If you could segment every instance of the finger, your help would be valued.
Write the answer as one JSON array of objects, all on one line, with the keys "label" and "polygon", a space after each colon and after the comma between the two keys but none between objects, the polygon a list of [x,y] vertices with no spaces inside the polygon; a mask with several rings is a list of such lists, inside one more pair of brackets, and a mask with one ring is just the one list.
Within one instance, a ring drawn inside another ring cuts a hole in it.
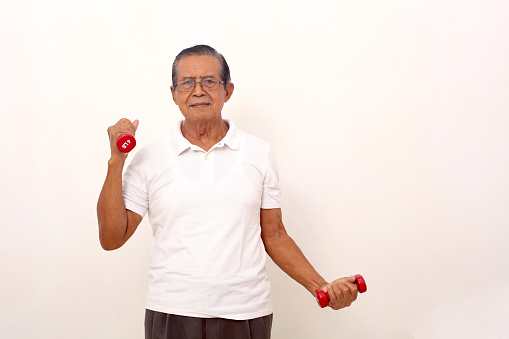
[{"label": "finger", "polygon": [[350,306],[353,301],[353,296],[349,286],[344,282],[346,281],[342,281],[334,285],[337,289],[341,291],[341,294],[343,298],[341,307],[346,307]]},{"label": "finger", "polygon": [[332,283],[327,286],[327,290],[330,298],[329,299],[329,305],[332,309],[337,310],[343,307],[344,307],[344,297],[342,291],[333,283]]},{"label": "finger", "polygon": [[356,289],[355,285],[349,282],[348,278],[342,278],[334,281],[332,286],[338,297],[342,297],[339,300],[339,307],[341,308],[350,306],[357,297]]},{"label": "finger", "polygon": [[121,134],[126,133],[132,134],[134,135],[139,124],[139,123],[138,119],[133,122],[132,123],[129,119],[123,118],[122,118],[114,125],[110,127],[112,137],[118,138]]},{"label": "finger", "polygon": [[356,300],[358,295],[358,287],[356,283],[356,278],[353,276],[349,276],[351,277],[343,278],[342,281],[350,290],[350,293],[352,297],[352,302]]},{"label": "finger", "polygon": [[349,287],[352,292],[352,293],[357,292],[358,292],[358,287],[356,283],[355,277],[348,277],[342,279],[342,283]]},{"label": "finger", "polygon": [[344,281],[344,285],[348,287],[350,294],[352,298],[352,302],[356,300],[358,295],[358,288],[356,284],[351,282],[351,280],[349,279]]},{"label": "finger", "polygon": [[329,292],[328,292],[330,297],[329,306],[335,310],[337,310],[341,308],[341,303],[344,298],[341,291],[337,287],[333,282],[329,287]]}]

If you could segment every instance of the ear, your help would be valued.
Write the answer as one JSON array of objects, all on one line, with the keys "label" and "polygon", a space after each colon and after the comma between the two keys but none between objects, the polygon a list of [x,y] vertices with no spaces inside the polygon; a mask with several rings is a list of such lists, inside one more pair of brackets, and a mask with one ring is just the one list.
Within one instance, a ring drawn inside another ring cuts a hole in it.
[{"label": "ear", "polygon": [[178,102],[175,89],[173,86],[170,86],[170,88],[172,95],[173,100],[176,105],[178,105]]},{"label": "ear", "polygon": [[233,93],[234,89],[234,85],[233,83],[232,83],[225,84],[225,86],[226,94],[224,102],[227,102],[229,100]]}]

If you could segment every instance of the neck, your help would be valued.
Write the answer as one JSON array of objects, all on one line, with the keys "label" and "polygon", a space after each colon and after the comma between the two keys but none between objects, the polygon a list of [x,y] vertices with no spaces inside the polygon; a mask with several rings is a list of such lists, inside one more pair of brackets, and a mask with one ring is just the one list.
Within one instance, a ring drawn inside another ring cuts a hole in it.
[{"label": "neck", "polygon": [[222,119],[216,119],[208,121],[188,121],[187,118],[181,128],[182,134],[190,143],[198,146],[207,151],[224,138],[228,131],[229,127]]}]

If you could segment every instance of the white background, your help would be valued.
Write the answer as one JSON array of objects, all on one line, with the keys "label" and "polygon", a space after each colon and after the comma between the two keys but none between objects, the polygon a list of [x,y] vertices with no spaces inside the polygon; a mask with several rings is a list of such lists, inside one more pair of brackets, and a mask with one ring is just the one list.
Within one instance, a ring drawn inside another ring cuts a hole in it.
[{"label": "white background", "polygon": [[479,1],[325,0],[309,1],[123,1],[119,0],[57,1],[2,1],[0,6],[0,112],[1,116],[0,237],[0,338],[62,338],[119,339],[142,338],[150,227],[145,219],[133,238],[121,250],[105,253],[99,245],[95,209],[109,156],[106,128],[121,118],[140,119],[137,150],[166,133],[181,116],[170,95],[171,62],[180,50],[202,42],[223,52],[231,68],[235,92],[222,113],[245,131],[271,142],[276,153],[284,196],[285,226],[320,273],[328,280],[362,272],[368,284],[368,291],[346,310],[319,309],[311,295],[269,262],[275,313],[273,332],[274,339],[355,338],[418,339],[441,338],[509,338],[508,314],[509,250],[509,4],[506,0]]}]

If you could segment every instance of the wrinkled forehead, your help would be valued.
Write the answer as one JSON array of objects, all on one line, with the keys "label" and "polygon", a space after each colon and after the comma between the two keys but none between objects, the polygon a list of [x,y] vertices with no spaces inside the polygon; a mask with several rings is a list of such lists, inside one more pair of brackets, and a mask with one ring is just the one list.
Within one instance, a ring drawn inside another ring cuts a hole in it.
[{"label": "wrinkled forehead", "polygon": [[184,79],[195,79],[199,78],[212,77],[220,79],[220,64],[219,60],[215,57],[206,55],[193,55],[181,59],[178,64],[177,71],[177,81]]}]

